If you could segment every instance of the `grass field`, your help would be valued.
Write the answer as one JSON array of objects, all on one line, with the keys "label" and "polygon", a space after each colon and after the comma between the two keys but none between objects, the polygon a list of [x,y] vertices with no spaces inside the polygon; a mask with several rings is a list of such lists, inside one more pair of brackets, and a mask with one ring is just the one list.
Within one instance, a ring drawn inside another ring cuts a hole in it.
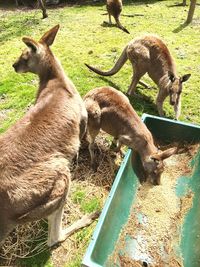
[{"label": "grass field", "polygon": [[[66,6],[48,10],[49,18],[41,20],[42,15],[39,10],[17,9],[13,6],[6,8],[0,6],[0,133],[2,133],[26,112],[27,108],[33,103],[38,84],[38,78],[32,74],[18,74],[14,72],[12,65],[25,46],[21,40],[23,36],[30,36],[38,40],[44,32],[59,23],[60,29],[52,48],[53,52],[60,60],[68,76],[73,82],[82,96],[91,89],[104,85],[110,85],[126,93],[131,80],[132,68],[128,61],[117,75],[107,78],[103,78],[88,71],[84,63],[97,66],[103,70],[107,70],[111,68],[126,44],[133,38],[146,33],[153,33],[161,36],[169,48],[176,62],[178,73],[182,75],[188,73],[192,74],[191,78],[184,85],[182,96],[182,114],[179,120],[195,123],[200,123],[199,105],[200,95],[200,41],[199,37],[200,27],[200,9],[198,4],[195,13],[193,23],[187,27],[183,24],[187,16],[188,7],[181,7],[173,6],[177,1],[124,1],[123,14],[133,16],[121,16],[121,22],[131,32],[130,36],[115,27],[105,27],[102,23],[109,18],[105,15],[105,6],[103,2],[86,2],[82,5]],[[156,87],[146,75],[144,80],[156,89],[149,89],[138,88],[136,97],[131,97],[131,102],[140,116],[143,112],[157,115],[155,100],[157,92]],[[95,225],[81,231],[75,235],[76,247],[70,260],[66,259],[65,267],[74,267],[79,266]],[[72,202],[79,205],[84,213],[93,211],[102,207],[104,200],[100,200],[100,196],[92,198],[88,204],[87,186],[83,189],[77,186],[73,193]],[[25,266],[60,266],[51,260],[49,252],[46,257],[36,257],[25,263]],[[166,116],[172,118],[174,113],[167,100],[165,106]]]}]

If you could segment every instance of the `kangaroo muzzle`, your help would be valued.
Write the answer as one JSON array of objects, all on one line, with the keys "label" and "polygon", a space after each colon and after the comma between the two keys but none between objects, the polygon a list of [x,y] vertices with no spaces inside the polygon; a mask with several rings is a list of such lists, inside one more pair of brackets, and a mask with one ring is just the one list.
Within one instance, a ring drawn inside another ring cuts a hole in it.
[{"label": "kangaroo muzzle", "polygon": [[15,62],[12,66],[16,72],[18,72],[17,69],[18,71],[18,66],[19,66],[18,62]]}]

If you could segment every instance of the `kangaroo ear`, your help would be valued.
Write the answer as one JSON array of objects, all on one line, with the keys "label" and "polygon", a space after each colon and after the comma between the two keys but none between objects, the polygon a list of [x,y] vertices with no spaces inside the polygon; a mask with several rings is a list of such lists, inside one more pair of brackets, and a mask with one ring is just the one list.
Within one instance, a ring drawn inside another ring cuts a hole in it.
[{"label": "kangaroo ear", "polygon": [[28,47],[32,49],[33,52],[36,52],[38,48],[38,46],[37,42],[32,39],[27,37],[23,37],[22,40]]},{"label": "kangaroo ear", "polygon": [[168,75],[171,82],[174,82],[175,80],[175,75],[170,71],[168,71]]},{"label": "kangaroo ear", "polygon": [[191,74],[185,74],[187,75],[183,75],[180,79],[180,80],[182,83],[186,81],[190,78]]},{"label": "kangaroo ear", "polygon": [[178,147],[173,147],[175,148],[170,148],[164,151],[158,153],[151,156],[151,160],[152,159],[156,161],[157,159],[157,161],[166,159],[167,158],[174,154],[178,151]]},{"label": "kangaroo ear", "polygon": [[53,43],[56,35],[60,26],[59,25],[59,24],[55,26],[47,32],[42,36],[39,42],[44,43],[48,46],[51,46]]}]

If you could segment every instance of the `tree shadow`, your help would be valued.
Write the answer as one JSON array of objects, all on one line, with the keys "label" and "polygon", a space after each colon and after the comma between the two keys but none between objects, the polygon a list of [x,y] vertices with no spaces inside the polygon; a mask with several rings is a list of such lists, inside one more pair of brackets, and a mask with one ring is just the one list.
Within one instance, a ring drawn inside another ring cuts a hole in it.
[{"label": "tree shadow", "polygon": [[189,24],[185,22],[184,23],[180,25],[172,31],[174,32],[172,33],[178,33],[188,26]]},{"label": "tree shadow", "polygon": [[[168,5],[166,6],[170,8],[173,7],[188,7],[189,5],[188,4],[184,5],[181,3],[176,3],[174,4]],[[200,5],[200,3],[196,3],[196,5]]]},{"label": "tree shadow", "polygon": [[144,14],[142,14],[136,13],[132,15],[128,14],[121,14],[122,17],[128,17],[133,18],[131,17],[145,16]]},{"label": "tree shadow", "polygon": [[176,3],[174,4],[168,5],[166,6],[170,8],[177,7],[186,7],[189,5],[185,4],[187,5],[183,5],[182,3]]},{"label": "tree shadow", "polygon": [[[101,0],[76,0],[78,1],[70,0],[64,0],[59,3],[60,4],[54,5],[47,5],[47,10],[49,9],[53,9],[62,8],[66,6],[73,6],[77,7],[86,6],[105,6],[105,1]],[[0,4],[0,9],[8,10],[21,9],[22,5],[18,7],[17,8],[14,0],[8,0],[6,1],[1,1]],[[157,0],[145,0],[147,1],[141,0],[136,0],[133,2],[132,0],[128,0],[122,4],[125,6],[126,5],[133,5],[137,6],[142,5],[150,5],[155,3],[159,1]],[[161,1],[166,1],[164,0],[158,0]],[[26,2],[25,0],[24,2]],[[35,7],[35,4],[34,5]]]},{"label": "tree shadow", "polygon": [[156,3],[160,1],[160,2],[163,1],[162,2],[166,0],[146,0],[147,1],[143,0],[138,0],[134,1],[130,0],[128,0],[122,4],[125,6],[128,5],[133,5],[137,6],[144,5],[148,6]]}]

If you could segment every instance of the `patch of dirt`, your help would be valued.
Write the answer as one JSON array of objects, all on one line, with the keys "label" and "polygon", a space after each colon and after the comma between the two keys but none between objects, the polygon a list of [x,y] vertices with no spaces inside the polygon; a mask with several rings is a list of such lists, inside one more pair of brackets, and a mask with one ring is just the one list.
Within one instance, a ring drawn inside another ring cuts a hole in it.
[{"label": "patch of dirt", "polygon": [[[192,169],[189,163],[196,153],[200,145],[190,145],[184,153],[174,155],[165,160],[165,169],[161,178],[161,185],[157,186],[153,186],[148,183],[142,184],[139,188],[136,198],[132,206],[129,218],[127,224],[123,227],[114,251],[112,255],[109,258],[107,266],[112,266],[112,262],[118,262],[121,266],[137,266],[135,262],[141,262],[139,266],[144,266],[143,262],[147,263],[149,267],[163,267],[167,266],[182,267],[183,265],[181,256],[178,257],[175,250],[175,246],[179,244],[180,240],[180,227],[188,210],[192,207],[193,198],[193,194],[188,188],[186,196],[180,198],[176,196],[175,188],[177,181],[177,177],[184,176],[190,177],[192,173]],[[120,251],[123,251],[123,256],[118,255]],[[129,265],[123,265],[127,263]]]}]

